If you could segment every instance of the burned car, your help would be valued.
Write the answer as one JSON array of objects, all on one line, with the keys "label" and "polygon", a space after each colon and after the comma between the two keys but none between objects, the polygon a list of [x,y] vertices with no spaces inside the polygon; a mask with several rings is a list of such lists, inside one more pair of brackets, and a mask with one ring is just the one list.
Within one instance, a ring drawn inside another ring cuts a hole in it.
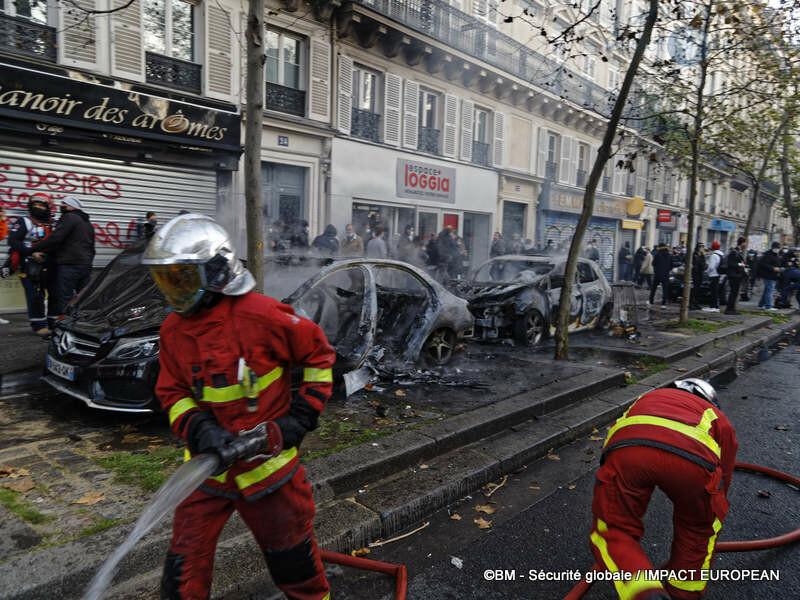
[{"label": "burned car", "polygon": [[[481,340],[510,339],[525,345],[534,345],[555,331],[555,319],[563,285],[566,257],[507,255],[493,258],[481,265],[464,281],[453,282],[453,291],[468,300],[470,310],[475,317],[474,337]],[[582,257],[578,262],[575,281],[573,285],[570,314],[570,332],[596,327],[605,329],[610,323],[613,306],[612,290],[597,264]]]},{"label": "burned car", "polygon": [[[459,339],[471,332],[473,319],[464,300],[453,295],[419,269],[398,261],[353,259],[340,261],[313,257],[275,256],[265,260],[265,293],[290,303],[300,315],[306,316],[320,325],[337,353],[335,376],[357,368],[379,344],[386,354],[399,360],[443,364],[451,358]],[[154,390],[158,374],[159,328],[169,312],[169,306],[140,260],[146,244],[139,243],[125,250],[97,275],[68,308],[67,315],[54,329],[47,355],[45,381],[59,391],[79,399],[91,407],[124,412],[151,412],[159,409]]]}]

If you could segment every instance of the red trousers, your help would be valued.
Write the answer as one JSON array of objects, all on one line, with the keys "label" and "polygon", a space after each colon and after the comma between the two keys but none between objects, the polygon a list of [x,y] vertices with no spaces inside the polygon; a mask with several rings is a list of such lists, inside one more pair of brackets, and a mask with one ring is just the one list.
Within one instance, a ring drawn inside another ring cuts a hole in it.
[{"label": "red trousers", "polygon": [[[645,446],[631,446],[610,451],[597,474],[592,507],[594,518],[590,545],[597,561],[608,570],[632,573],[635,580],[613,582],[621,600],[642,600],[665,590],[674,598],[683,599],[701,598],[705,590],[706,581],[701,581],[700,571],[711,569],[715,544],[727,510],[727,501],[719,486],[719,471],[712,473],[703,467],[668,451]],[[635,572],[654,569],[639,543],[644,531],[642,520],[655,485],[662,489],[674,504],[672,553],[667,563],[660,568],[683,573],[664,582],[641,575],[637,581]]]},{"label": "red trousers", "polygon": [[314,538],[312,521],[315,511],[310,485],[305,479],[305,473],[301,465],[290,481],[272,493],[250,502],[225,498],[196,489],[175,511],[172,537],[162,579],[161,598],[168,600],[208,600],[210,591],[215,551],[219,535],[232,512],[236,510],[249,528],[263,551],[271,576],[276,584],[288,598],[296,600],[328,600],[329,586],[325,576],[318,547]]}]

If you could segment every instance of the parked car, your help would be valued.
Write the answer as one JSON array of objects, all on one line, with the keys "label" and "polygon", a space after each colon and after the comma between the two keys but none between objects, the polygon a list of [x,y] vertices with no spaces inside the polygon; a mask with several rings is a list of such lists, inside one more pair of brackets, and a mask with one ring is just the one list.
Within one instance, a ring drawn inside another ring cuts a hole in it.
[{"label": "parked car", "polygon": [[[682,298],[683,292],[683,278],[685,270],[685,266],[681,265],[671,269],[669,277],[669,288],[671,301],[678,302]],[[710,278],[704,273],[697,296],[697,301],[703,305],[711,305],[711,293]],[[718,290],[718,305],[726,305],[729,290],[729,286],[725,275],[721,275]]]},{"label": "parked car", "polygon": [[[321,326],[337,353],[336,375],[358,368],[376,346],[384,347],[389,359],[444,364],[452,357],[459,339],[471,333],[473,319],[464,300],[453,295],[421,270],[400,261],[354,259],[338,261],[323,258],[276,255],[265,260],[265,292],[292,305],[298,313],[315,321]],[[48,351],[44,381],[59,391],[79,399],[91,407],[124,412],[151,412],[160,409],[153,392],[158,374],[159,329],[170,308],[140,261],[146,243],[138,243],[124,251],[102,270],[68,308],[66,317],[55,327]]]},{"label": "parked car", "polygon": [[[555,332],[555,320],[565,273],[566,259],[547,256],[506,255],[493,258],[479,266],[466,280],[452,282],[453,290],[469,301],[469,309],[475,317],[474,338],[485,340],[510,338],[521,344],[534,345]],[[613,307],[613,299],[611,287],[595,262],[580,257],[577,267],[576,280],[573,286],[569,329],[575,331],[596,327],[605,329],[610,323]]]}]

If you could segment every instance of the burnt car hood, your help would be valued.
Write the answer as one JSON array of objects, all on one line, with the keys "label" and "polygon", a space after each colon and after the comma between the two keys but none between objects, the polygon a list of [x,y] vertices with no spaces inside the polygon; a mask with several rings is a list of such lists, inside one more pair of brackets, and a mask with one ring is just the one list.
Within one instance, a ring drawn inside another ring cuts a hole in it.
[{"label": "burnt car hood", "polygon": [[542,275],[535,278],[527,279],[523,281],[499,282],[492,283],[469,281],[459,281],[453,287],[453,292],[468,300],[470,303],[499,301],[513,297],[522,291],[528,289],[542,279],[546,275]]}]

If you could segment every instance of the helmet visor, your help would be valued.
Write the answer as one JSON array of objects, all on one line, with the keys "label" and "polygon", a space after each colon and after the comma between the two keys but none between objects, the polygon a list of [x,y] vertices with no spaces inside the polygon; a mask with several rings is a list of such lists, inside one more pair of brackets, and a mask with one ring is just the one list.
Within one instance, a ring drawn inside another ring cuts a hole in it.
[{"label": "helmet visor", "polygon": [[203,276],[201,266],[197,264],[174,264],[170,265],[150,265],[150,272],[156,284],[174,310],[179,313],[186,312],[196,304],[204,292]]}]

